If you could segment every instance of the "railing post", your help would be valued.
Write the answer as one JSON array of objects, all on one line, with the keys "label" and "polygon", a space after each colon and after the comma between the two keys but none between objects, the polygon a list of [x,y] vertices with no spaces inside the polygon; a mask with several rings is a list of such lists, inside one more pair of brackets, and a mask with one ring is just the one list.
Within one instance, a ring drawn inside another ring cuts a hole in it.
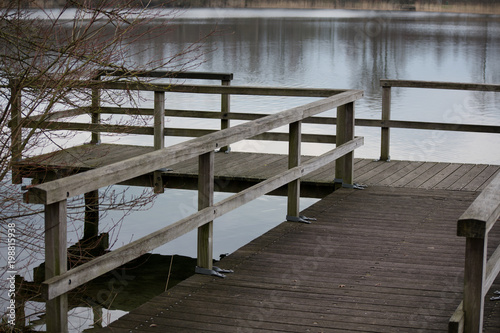
[{"label": "railing post", "polygon": [[[22,158],[22,131],[21,120],[22,116],[21,109],[21,98],[22,92],[19,88],[19,80],[10,80],[11,94],[11,162],[12,164],[21,160]],[[20,174],[18,168],[12,165],[12,184],[22,184],[22,178]]]},{"label": "railing post", "polygon": [[[200,210],[213,205],[214,187],[214,151],[209,152],[199,156],[198,196],[198,209]],[[206,224],[198,228],[197,266],[203,268],[211,270],[212,268],[213,252],[213,221],[211,221]]]},{"label": "railing post", "polygon": [[[382,86],[382,122],[389,121],[391,118],[391,86]],[[390,161],[390,127],[381,127],[381,152],[380,161]]]},{"label": "railing post", "polygon": [[466,244],[464,282],[464,301],[463,306],[465,317],[464,333],[478,333],[482,332],[484,308],[484,288],[483,284],[485,275],[487,247],[487,238],[478,238],[466,237]]},{"label": "railing post", "polygon": [[[45,280],[67,272],[67,201],[65,200],[51,204],[45,206]],[[64,294],[46,302],[46,320],[47,332],[59,332],[63,333],[68,332],[68,308],[67,295]]]},{"label": "railing post", "polygon": [[[164,134],[165,122],[165,92],[161,91],[155,91],[154,96],[154,149],[157,150],[164,148],[165,144]],[[154,193],[164,193],[164,187],[162,175],[162,171],[159,170],[154,172]]]},{"label": "railing post", "polygon": [[[301,161],[301,121],[297,121],[289,125],[289,143],[288,166],[289,169],[293,168],[300,165]],[[298,217],[300,210],[300,178],[289,183],[288,184],[288,194],[287,215],[293,217]]]},{"label": "railing post", "polygon": [[[354,103],[353,102],[337,107],[337,112],[336,143],[337,147],[353,139],[354,139],[354,130],[355,126],[354,119]],[[335,188],[346,187],[352,187],[353,183],[354,155],[352,151],[344,156],[336,160],[335,175]]]},{"label": "railing post", "polygon": [[[230,127],[230,120],[228,116],[228,115],[230,111],[230,95],[228,94],[222,94],[221,97],[221,111],[222,115],[221,124],[221,131]],[[220,148],[221,153],[222,152],[229,152],[230,150],[230,145]],[[222,80],[222,85],[225,86],[229,86],[231,82],[230,80],[224,79],[226,80]]]},{"label": "railing post", "polygon": [[[98,88],[92,88],[91,103],[91,122],[93,125],[97,125],[101,123],[100,122],[101,116],[99,111],[100,105],[100,89]],[[102,141],[101,140],[100,132],[96,131],[91,133],[91,144],[98,144]],[[100,80],[100,75],[99,75],[95,78],[96,82]]]}]

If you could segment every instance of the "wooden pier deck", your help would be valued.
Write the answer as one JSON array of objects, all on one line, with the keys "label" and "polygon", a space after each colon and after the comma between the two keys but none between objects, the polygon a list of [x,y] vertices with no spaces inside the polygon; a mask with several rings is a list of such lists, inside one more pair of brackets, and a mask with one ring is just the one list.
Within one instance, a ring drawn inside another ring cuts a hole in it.
[{"label": "wooden pier deck", "polygon": [[[412,188],[371,187],[365,190],[340,189],[304,211],[305,216],[316,217],[317,221],[308,224],[285,222],[222,260],[218,266],[235,270],[224,279],[200,275],[195,275],[97,332],[350,332],[446,332],[449,319],[462,299],[465,239],[456,235],[456,220],[476,196],[478,192],[467,191],[431,190]],[[498,332],[500,328],[500,302],[489,301],[492,292],[500,288],[500,279],[496,279],[486,298],[484,332]],[[490,232],[490,253],[500,240],[500,231],[498,227]]]},{"label": "wooden pier deck", "polygon": [[[399,161],[384,162],[367,159],[355,159],[354,168],[355,181],[370,186],[409,187],[413,188],[480,191],[487,185],[489,180],[500,170],[500,166],[492,165],[433,162]],[[83,145],[23,160],[17,164],[22,175],[28,178],[40,178],[46,180],[77,172],[81,172],[100,167],[153,151],[154,147],[108,144]],[[255,153],[233,152],[215,154],[215,191],[235,192],[260,182],[286,170],[288,166],[288,155]],[[198,172],[197,157],[174,165],[166,166],[169,170],[162,173],[165,186],[171,188],[196,189]],[[335,173],[335,163],[331,163],[304,177],[301,179],[302,196],[321,197],[332,192]],[[131,185],[152,186],[152,175],[148,175],[125,182]],[[286,194],[286,188],[274,192],[278,194]],[[302,161],[308,161],[312,156],[303,156]]]}]

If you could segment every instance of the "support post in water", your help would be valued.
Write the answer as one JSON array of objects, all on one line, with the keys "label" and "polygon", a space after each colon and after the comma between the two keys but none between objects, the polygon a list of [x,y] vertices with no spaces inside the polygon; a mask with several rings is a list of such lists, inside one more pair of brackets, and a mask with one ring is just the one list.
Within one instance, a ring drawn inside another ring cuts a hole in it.
[{"label": "support post in water", "polygon": [[[300,165],[301,161],[301,128],[302,122],[300,121],[289,124],[289,143],[288,166],[289,169],[293,168]],[[288,184],[288,194],[287,217],[298,217],[300,210],[300,178],[289,183]]]},{"label": "support post in water", "polygon": [[[391,86],[383,86],[382,91],[382,122],[390,121],[391,115]],[[381,152],[380,161],[390,161],[390,127],[381,127]]]},{"label": "support post in water", "polygon": [[[155,91],[154,96],[154,149],[157,150],[164,148],[165,144],[164,136],[165,120],[165,93],[161,91]],[[164,187],[162,175],[162,171],[158,170],[154,172],[154,193],[164,193]]]},{"label": "support post in water", "polygon": [[[350,102],[337,108],[336,144],[337,147],[349,141],[354,139],[354,129],[355,125],[354,120],[354,103]],[[335,173],[335,188],[346,187],[353,187],[354,152],[351,152],[336,160]]]},{"label": "support post in water", "polygon": [[[198,189],[198,211],[213,205],[214,189],[214,151],[209,152],[199,156],[199,166]],[[213,221],[211,221],[198,228],[197,266],[204,269],[212,270],[213,250]]]},{"label": "support post in water", "polygon": [[99,190],[95,190],[84,194],[85,206],[84,227],[84,231],[83,240],[96,239],[98,235],[99,229]]},{"label": "support post in water", "polygon": [[[63,200],[49,205],[45,205],[45,280],[62,274],[67,271],[67,200]],[[50,300],[46,301],[46,322],[47,332],[51,332],[68,333],[68,308],[67,293]]]}]

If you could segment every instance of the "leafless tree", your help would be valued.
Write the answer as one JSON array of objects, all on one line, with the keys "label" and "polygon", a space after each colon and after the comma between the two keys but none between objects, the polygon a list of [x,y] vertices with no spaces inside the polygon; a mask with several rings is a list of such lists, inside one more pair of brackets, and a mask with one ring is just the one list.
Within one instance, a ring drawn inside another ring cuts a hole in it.
[{"label": "leafless tree", "polygon": [[[130,60],[141,58],[136,52],[148,51],[131,47],[137,40],[154,39],[160,34],[165,35],[175,27],[171,22],[177,13],[174,9],[167,9],[136,0],[68,0],[63,8],[47,9],[39,7],[44,1],[27,0],[0,1],[0,124],[2,128],[0,135],[0,218],[2,225],[0,246],[1,254],[0,265],[4,267],[2,282],[7,268],[7,224],[14,223],[16,231],[16,269],[19,274],[31,277],[26,268],[44,260],[40,254],[43,247],[43,224],[41,220],[41,206],[23,204],[20,184],[12,184],[12,165],[22,156],[31,156],[67,145],[73,137],[66,131],[56,131],[39,126],[32,128],[23,128],[20,119],[32,118],[41,123],[50,118],[54,112],[89,105],[92,87],[100,83],[94,78],[104,69],[115,74],[106,76],[105,80],[149,80],[136,74],[158,70],[178,72],[195,68],[201,61],[203,41],[214,32],[200,36],[200,40],[184,49],[161,59],[147,60],[141,63]],[[125,195],[109,189],[102,191],[101,205],[109,209],[122,209],[126,213],[133,209],[143,209],[153,198],[149,191],[139,197],[124,199]],[[132,92],[102,94],[101,103],[134,106],[141,102],[140,98]],[[81,230],[81,209],[84,205],[82,198],[76,198],[69,213],[74,229]],[[126,121],[133,123],[149,121],[141,118],[133,118]],[[8,302],[7,293],[1,293],[2,303]],[[13,140],[17,143],[17,149],[11,150]],[[12,117],[19,109],[20,117]],[[100,213],[104,214],[106,210],[101,208]]]}]

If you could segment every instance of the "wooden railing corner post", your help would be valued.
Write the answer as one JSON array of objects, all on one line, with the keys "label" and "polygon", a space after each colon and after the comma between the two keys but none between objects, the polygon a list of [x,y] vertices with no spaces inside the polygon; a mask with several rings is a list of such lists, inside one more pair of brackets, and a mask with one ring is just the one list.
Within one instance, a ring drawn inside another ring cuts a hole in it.
[{"label": "wooden railing corner post", "polygon": [[[67,271],[67,201],[63,200],[49,205],[45,205],[45,280],[62,274]],[[59,332],[64,333],[68,332],[68,307],[67,294],[62,295],[46,301],[46,318],[47,332]]]},{"label": "wooden railing corner post", "polygon": [[[301,133],[302,121],[298,121],[293,123],[289,124],[289,141],[288,164],[289,169],[299,166],[301,163]],[[300,210],[300,178],[288,183],[288,191],[287,216],[294,217],[298,217]]]},{"label": "wooden railing corner post", "polygon": [[[198,211],[213,205],[214,191],[214,150],[199,156],[198,196]],[[213,257],[213,221],[211,221],[198,228],[197,264],[198,267],[210,270],[212,269]]]}]

